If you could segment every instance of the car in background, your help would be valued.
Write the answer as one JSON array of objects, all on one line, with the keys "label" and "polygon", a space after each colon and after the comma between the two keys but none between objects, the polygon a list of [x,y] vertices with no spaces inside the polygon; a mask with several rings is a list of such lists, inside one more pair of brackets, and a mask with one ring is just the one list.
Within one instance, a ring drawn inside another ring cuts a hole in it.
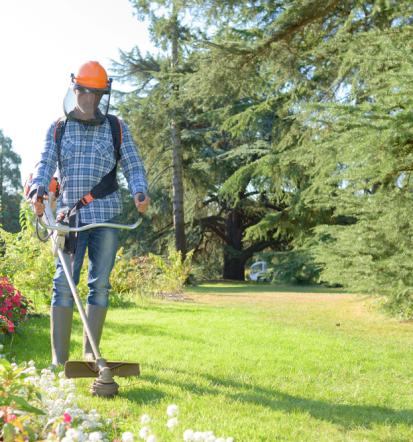
[{"label": "car in background", "polygon": [[272,272],[270,271],[268,263],[265,261],[257,261],[250,266],[249,271],[248,277],[251,281],[260,282],[270,282],[272,279]]}]

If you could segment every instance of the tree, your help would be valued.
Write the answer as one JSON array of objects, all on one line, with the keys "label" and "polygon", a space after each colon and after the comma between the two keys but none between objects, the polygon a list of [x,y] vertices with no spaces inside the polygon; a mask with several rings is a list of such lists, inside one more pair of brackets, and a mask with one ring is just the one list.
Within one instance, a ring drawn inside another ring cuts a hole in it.
[{"label": "tree", "polygon": [[21,162],[20,156],[13,151],[11,139],[5,136],[0,129],[0,226],[4,229],[10,232],[16,232],[20,230],[19,221],[19,214],[21,198],[21,178],[19,166]]},{"label": "tree", "polygon": [[[220,60],[226,54],[226,77],[231,78],[237,73],[237,81],[243,88],[249,83],[251,66],[267,80],[270,99],[278,102],[277,117],[291,122],[272,138],[272,147],[266,159],[267,167],[260,169],[264,177],[280,180],[279,189],[291,198],[284,211],[289,226],[295,225],[300,228],[292,231],[294,247],[309,245],[318,262],[324,266],[321,279],[330,283],[338,283],[357,291],[384,295],[387,299],[387,305],[393,312],[411,317],[413,313],[412,249],[411,210],[412,133],[411,98],[412,60],[410,52],[412,31],[413,5],[407,1],[371,1],[325,2],[309,1],[295,1],[282,8],[263,29],[251,14],[251,23],[242,29],[243,35],[254,35],[252,41],[229,41],[215,45],[212,60]],[[268,101],[242,109],[236,115],[231,114],[224,125],[230,130],[244,130],[260,118],[259,110],[268,105]],[[269,212],[251,232],[262,233],[271,230],[281,218]],[[213,71],[216,78],[223,78],[222,69]],[[208,78],[209,86],[214,84],[211,74]]]},{"label": "tree", "polygon": [[[168,53],[169,66],[164,65],[162,81],[158,76],[157,80],[163,82],[165,90],[164,103],[168,113],[170,140],[172,147],[172,197],[173,219],[175,235],[175,247],[185,255],[186,251],[185,219],[184,212],[184,197],[181,128],[181,105],[179,95],[180,74],[184,56],[183,45],[188,39],[188,29],[181,24],[182,17],[190,7],[189,2],[182,2],[178,0],[161,0],[157,1],[139,0],[133,0],[132,3],[139,19],[149,18],[152,39],[158,47]],[[125,57],[129,71],[127,75],[133,74],[143,66],[137,66],[137,62],[132,53]]]},{"label": "tree", "polygon": [[[269,245],[285,245],[286,234],[281,238],[280,229],[273,226],[266,232],[256,234],[253,241],[244,239],[246,229],[256,225],[272,211],[279,212],[284,205],[279,203],[289,195],[282,189],[275,193],[270,180],[255,180],[256,191],[251,193],[246,189],[252,180],[241,180],[239,189],[232,186],[233,196],[229,193],[218,195],[218,191],[230,176],[240,170],[250,176],[255,175],[245,163],[256,159],[267,151],[275,132],[277,138],[290,123],[278,118],[276,109],[280,104],[278,100],[264,92],[268,87],[268,82],[251,64],[243,70],[240,81],[232,71],[237,63],[223,63],[222,57],[214,57],[220,50],[212,51],[212,55],[202,51],[188,53],[179,70],[179,107],[174,107],[174,117],[180,112],[179,146],[185,153],[185,168],[186,182],[193,191],[193,196],[210,202],[209,209],[186,197],[186,205],[190,207],[192,221],[188,224],[202,227],[197,246],[202,243],[202,234],[207,230],[215,232],[224,243],[224,277],[243,280],[245,263],[254,253]],[[129,95],[119,107],[123,116],[128,119],[141,146],[152,146],[144,152],[158,170],[168,171],[168,163],[163,161],[167,147],[165,143],[165,128],[170,119],[167,112],[170,101],[170,71],[166,58],[142,57],[136,47],[130,54],[121,54],[121,62],[118,66],[120,72],[136,80],[136,94]],[[207,17],[216,17],[219,5],[213,3],[202,8]],[[248,33],[232,32],[243,42],[253,41],[254,37]],[[245,121],[236,122],[241,111],[246,115]],[[259,161],[260,166],[254,170],[257,177],[264,165]],[[144,1],[146,9],[141,9],[141,13],[150,13],[148,5]],[[164,29],[160,24],[167,25],[168,21],[160,21],[158,31]],[[156,177],[157,188],[164,177]],[[248,81],[242,85],[243,76],[248,76]],[[228,150],[233,150],[227,160]],[[271,238],[275,231],[278,238]],[[225,146],[224,150],[213,146]],[[182,145],[182,135],[186,139]],[[234,5],[236,10],[241,5]],[[166,47],[169,40],[164,40]]]}]

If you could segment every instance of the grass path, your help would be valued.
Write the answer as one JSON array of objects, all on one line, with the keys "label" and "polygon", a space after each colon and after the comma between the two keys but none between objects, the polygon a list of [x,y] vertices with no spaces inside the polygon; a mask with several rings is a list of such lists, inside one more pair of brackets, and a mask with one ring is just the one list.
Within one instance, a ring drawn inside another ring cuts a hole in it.
[{"label": "grass path", "polygon": [[[371,308],[371,301],[353,295],[302,288],[300,292],[292,292],[290,287],[211,284],[188,290],[186,302],[151,301],[137,307],[109,310],[101,351],[108,359],[138,361],[142,364],[142,377],[134,380],[121,379],[121,394],[113,400],[91,398],[88,394],[89,380],[78,380],[80,405],[88,409],[95,408],[104,416],[113,418],[114,431],[132,431],[137,435],[140,429],[139,416],[145,412],[153,418],[152,428],[159,441],[181,441],[183,431],[188,428],[204,431],[211,430],[217,435],[233,436],[236,441],[413,441],[413,325],[384,317]],[[37,366],[47,366],[49,357],[48,318],[37,318],[27,325],[23,336],[16,339],[13,349],[17,360],[35,359]],[[166,406],[175,402],[180,408],[179,426],[173,431],[166,429]],[[77,360],[81,354],[81,327],[77,316],[73,335],[72,358]]]}]

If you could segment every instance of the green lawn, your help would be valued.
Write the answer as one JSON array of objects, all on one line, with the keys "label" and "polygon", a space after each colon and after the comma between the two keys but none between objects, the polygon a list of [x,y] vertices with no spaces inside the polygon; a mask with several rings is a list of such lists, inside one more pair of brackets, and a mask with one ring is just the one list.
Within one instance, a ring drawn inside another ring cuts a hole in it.
[{"label": "green lawn", "polygon": [[[413,441],[413,323],[403,323],[382,316],[373,309],[371,300],[339,292],[323,293],[321,289],[245,284],[211,284],[188,290],[186,301],[147,301],[144,305],[125,309],[111,309],[106,324],[101,351],[108,359],[137,361],[141,363],[142,377],[132,380],[120,379],[121,394],[113,400],[92,398],[88,395],[89,380],[78,380],[79,404],[87,409],[96,408],[103,416],[112,418],[116,432],[132,431],[137,435],[140,428],[139,416],[145,412],[153,418],[152,428],[159,441],[181,441],[183,431],[188,428],[201,431],[212,430],[218,436],[233,436],[236,441]],[[15,339],[12,350],[18,361],[33,359],[39,367],[47,366],[49,356],[48,317],[39,317],[28,323],[22,336]],[[166,406],[173,403],[180,407],[179,426],[171,431],[166,428]],[[81,355],[81,328],[78,316],[74,328],[72,359],[79,359]]]}]

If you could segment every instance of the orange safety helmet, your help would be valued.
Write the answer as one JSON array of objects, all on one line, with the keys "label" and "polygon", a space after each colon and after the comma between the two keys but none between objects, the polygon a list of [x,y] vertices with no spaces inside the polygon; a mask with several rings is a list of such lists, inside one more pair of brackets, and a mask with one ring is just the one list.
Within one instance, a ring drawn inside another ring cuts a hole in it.
[{"label": "orange safety helmet", "polygon": [[[64,113],[68,119],[80,120],[85,123],[96,124],[100,124],[104,122],[108,113],[111,93],[112,78],[108,78],[106,71],[98,61],[88,61],[80,66],[77,75],[71,73],[71,82],[63,102]],[[94,109],[92,118],[90,110],[86,112],[87,106],[92,106]],[[88,95],[82,95],[82,105],[80,104],[79,97],[75,92]],[[86,105],[86,109],[81,107]],[[83,116],[87,114],[87,119]]]},{"label": "orange safety helmet", "polygon": [[72,79],[75,85],[82,87],[101,90],[108,90],[110,87],[111,81],[108,77],[105,69],[96,61],[90,61],[81,65],[76,76],[72,75]]}]

